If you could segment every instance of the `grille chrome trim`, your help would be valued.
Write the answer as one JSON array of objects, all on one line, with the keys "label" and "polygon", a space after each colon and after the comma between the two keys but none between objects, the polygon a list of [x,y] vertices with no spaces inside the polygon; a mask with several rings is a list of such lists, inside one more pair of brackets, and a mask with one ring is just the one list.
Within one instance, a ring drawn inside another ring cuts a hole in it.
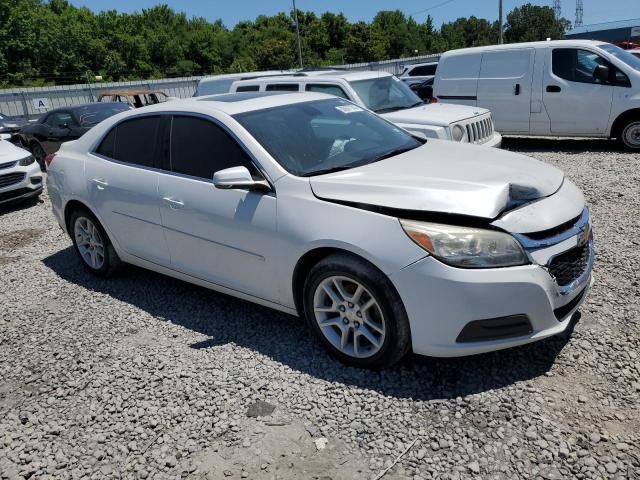
[{"label": "grille chrome trim", "polygon": [[519,233],[514,233],[513,235],[521,244],[526,250],[535,250],[552,246],[568,239],[574,236],[579,235],[589,228],[590,222],[589,208],[585,207],[576,222],[572,226],[557,234],[543,239],[537,239],[529,237],[527,234]]},{"label": "grille chrome trim", "polygon": [[0,164],[0,169],[6,169],[14,167],[17,163],[17,161],[10,161],[12,162],[7,162]]},{"label": "grille chrome trim", "polygon": [[460,122],[460,124],[466,132],[468,141],[469,143],[482,144],[488,141],[494,134],[492,118],[490,114],[489,115],[485,115],[480,118],[476,117],[467,121]]},{"label": "grille chrome trim", "polygon": [[27,173],[21,172],[12,173],[3,175],[0,175],[0,189],[12,186],[21,182],[25,179]]}]

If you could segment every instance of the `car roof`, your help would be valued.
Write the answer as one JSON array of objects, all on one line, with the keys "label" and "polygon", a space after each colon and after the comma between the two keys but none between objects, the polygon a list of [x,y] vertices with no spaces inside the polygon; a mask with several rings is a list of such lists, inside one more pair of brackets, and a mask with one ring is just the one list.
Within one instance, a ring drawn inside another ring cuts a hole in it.
[{"label": "car roof", "polygon": [[132,111],[131,116],[138,112],[142,113],[161,112],[192,112],[205,114],[212,111],[218,111],[231,115],[298,103],[304,103],[327,99],[338,99],[335,96],[312,92],[304,93],[282,92],[248,92],[244,93],[226,94],[195,97],[148,106]]},{"label": "car roof", "polygon": [[383,71],[344,71],[326,70],[328,71],[306,72],[288,76],[267,77],[251,79],[234,82],[234,84],[244,85],[247,84],[254,84],[258,82],[278,83],[285,82],[331,81],[337,79],[342,79],[348,81],[352,81],[365,80],[392,76],[391,73]]},{"label": "car roof", "polygon": [[481,53],[487,51],[509,50],[527,48],[539,48],[543,47],[548,48],[563,48],[591,46],[593,47],[605,44],[606,42],[591,40],[557,40],[530,42],[515,43],[507,44],[465,48],[453,50],[451,50],[442,54],[442,58],[459,55],[474,53]]},{"label": "car roof", "polygon": [[220,80],[239,79],[247,77],[256,78],[267,76],[288,75],[296,72],[289,70],[272,70],[270,71],[247,72],[237,73],[223,74],[204,77],[199,80],[199,84],[203,84],[210,83]]}]

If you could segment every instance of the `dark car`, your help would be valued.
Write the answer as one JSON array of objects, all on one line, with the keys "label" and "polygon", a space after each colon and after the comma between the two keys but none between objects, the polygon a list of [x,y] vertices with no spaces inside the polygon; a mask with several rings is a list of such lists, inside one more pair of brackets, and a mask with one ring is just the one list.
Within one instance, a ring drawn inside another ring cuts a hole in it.
[{"label": "dark car", "polygon": [[31,152],[44,172],[46,156],[56,152],[62,143],[76,139],[101,121],[118,113],[132,109],[126,104],[114,102],[116,103],[99,103],[80,105],[73,105],[52,110],[46,113],[36,122],[27,124],[20,129],[19,140],[23,147],[31,151]]},{"label": "dark car", "polygon": [[0,112],[0,134],[8,134],[13,136],[18,133],[21,128],[29,122],[19,117],[13,117],[5,115]]},{"label": "dark car", "polygon": [[411,90],[413,90],[420,98],[426,102],[430,103],[434,103],[433,90],[434,77],[423,82],[410,85]]}]

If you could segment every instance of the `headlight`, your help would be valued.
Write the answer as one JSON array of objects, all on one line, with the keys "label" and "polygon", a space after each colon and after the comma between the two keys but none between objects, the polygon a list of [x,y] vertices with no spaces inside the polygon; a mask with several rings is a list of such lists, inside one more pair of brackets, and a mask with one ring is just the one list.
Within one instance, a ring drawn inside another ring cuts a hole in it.
[{"label": "headlight", "polygon": [[21,166],[27,166],[35,162],[35,158],[31,155],[30,156],[20,159],[18,163]]},{"label": "headlight", "polygon": [[458,125],[455,125],[452,130],[452,136],[454,141],[458,141],[458,142],[462,141],[465,137],[465,131],[462,126]]},{"label": "headlight", "polygon": [[417,244],[444,263],[457,267],[468,268],[485,268],[515,266],[529,263],[526,255],[519,243],[511,235],[497,231],[407,220],[400,220],[401,225],[409,237]]}]

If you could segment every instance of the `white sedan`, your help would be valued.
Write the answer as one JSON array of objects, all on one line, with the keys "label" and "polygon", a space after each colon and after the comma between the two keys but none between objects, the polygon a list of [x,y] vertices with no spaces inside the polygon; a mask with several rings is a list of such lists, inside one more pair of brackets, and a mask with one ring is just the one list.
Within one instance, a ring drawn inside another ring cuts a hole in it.
[{"label": "white sedan", "polygon": [[49,166],[48,185],[55,216],[62,228],[68,232],[85,267],[99,275],[108,275],[127,262],[305,318],[322,343],[340,360],[361,367],[381,368],[397,362],[407,351],[436,356],[468,355],[524,344],[562,332],[588,293],[594,256],[589,215],[582,194],[558,169],[529,158],[501,150],[443,141],[418,139],[384,119],[343,99],[315,93],[272,94],[248,93],[171,102],[120,114],[101,123],[75,142],[64,144]]},{"label": "white sedan", "polygon": [[8,141],[9,135],[0,135],[0,205],[8,203],[18,202],[36,197],[42,192],[43,186],[43,176],[39,166],[30,152],[17,147]]}]

